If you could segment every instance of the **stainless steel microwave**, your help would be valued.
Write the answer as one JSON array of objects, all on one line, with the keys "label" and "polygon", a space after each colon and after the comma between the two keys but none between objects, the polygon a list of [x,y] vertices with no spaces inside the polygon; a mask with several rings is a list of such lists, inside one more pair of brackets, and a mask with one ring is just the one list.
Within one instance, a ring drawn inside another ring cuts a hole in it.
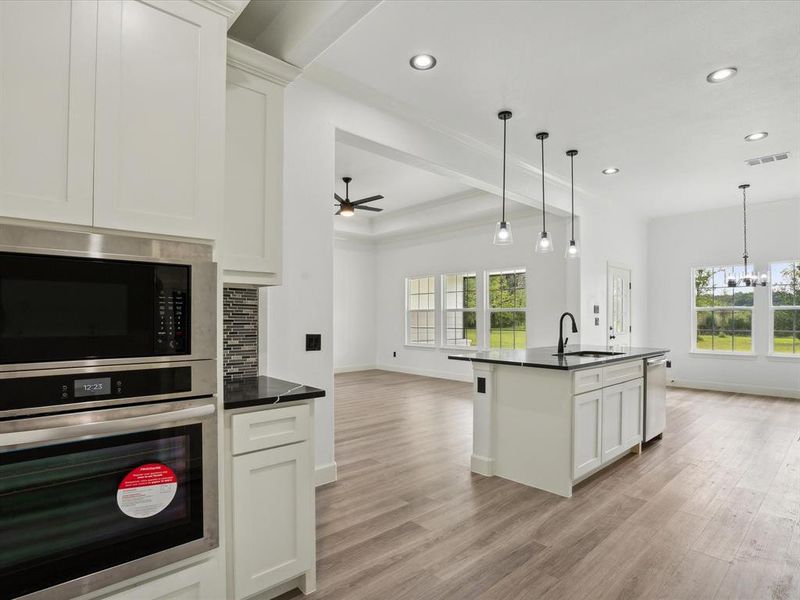
[{"label": "stainless steel microwave", "polygon": [[216,351],[215,343],[216,270],[209,245],[74,231],[47,230],[13,225],[0,225],[0,371],[184,360],[214,359]]}]

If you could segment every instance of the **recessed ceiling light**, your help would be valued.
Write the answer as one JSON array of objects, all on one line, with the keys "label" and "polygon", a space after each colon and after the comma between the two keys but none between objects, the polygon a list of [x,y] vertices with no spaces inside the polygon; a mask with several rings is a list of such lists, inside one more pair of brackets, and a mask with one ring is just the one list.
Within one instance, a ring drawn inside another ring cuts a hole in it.
[{"label": "recessed ceiling light", "polygon": [[611,175],[616,174],[620,171],[619,170],[618,168],[611,167],[613,168],[607,168],[602,171],[602,173],[606,175]]},{"label": "recessed ceiling light", "polygon": [[747,135],[744,139],[749,142],[762,140],[768,136],[768,132],[758,132]]},{"label": "recessed ceiling light", "polygon": [[718,83],[723,82],[733,77],[737,74],[738,70],[736,67],[727,67],[725,68],[719,69],[712,72],[706,78],[709,83]]},{"label": "recessed ceiling light", "polygon": [[435,67],[437,63],[436,57],[428,54],[419,54],[412,57],[409,62],[410,62],[411,67],[417,70],[429,70]]}]

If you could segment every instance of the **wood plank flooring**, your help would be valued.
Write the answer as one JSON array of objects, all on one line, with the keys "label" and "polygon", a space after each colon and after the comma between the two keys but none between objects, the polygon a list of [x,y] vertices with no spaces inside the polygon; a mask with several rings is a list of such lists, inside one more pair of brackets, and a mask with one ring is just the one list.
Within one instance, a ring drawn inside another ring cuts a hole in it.
[{"label": "wood plank flooring", "polygon": [[[469,471],[472,430],[471,384],[378,371],[336,375],[335,434],[339,481],[317,489],[318,591],[310,598],[363,600],[684,599],[800,600],[800,401],[713,392],[674,390],[668,391],[668,428],[663,440],[649,444],[641,455],[631,455],[580,485],[569,500],[498,478],[484,478]],[[303,597],[297,590],[281,596],[281,600]]]}]

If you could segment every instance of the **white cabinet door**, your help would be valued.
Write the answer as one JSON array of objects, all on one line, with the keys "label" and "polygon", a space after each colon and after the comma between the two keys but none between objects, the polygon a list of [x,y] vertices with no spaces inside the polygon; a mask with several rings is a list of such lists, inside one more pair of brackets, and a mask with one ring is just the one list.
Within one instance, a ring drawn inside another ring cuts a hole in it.
[{"label": "white cabinet door", "polygon": [[229,66],[227,72],[226,119],[226,160],[223,247],[223,263],[226,283],[279,284],[282,263],[283,111],[284,87],[235,67]]},{"label": "white cabinet door", "polygon": [[225,597],[224,578],[217,559],[213,558],[206,561],[166,575],[132,586],[124,591],[102,597],[102,600],[218,600]]},{"label": "white cabinet door", "polygon": [[311,567],[314,539],[313,481],[308,441],[233,457],[232,490],[232,525],[234,596],[238,600],[268,589],[288,579],[300,575]]},{"label": "white cabinet door", "polygon": [[630,448],[643,440],[643,413],[642,409],[643,403],[643,379],[640,378],[629,382],[623,385],[621,400],[622,404],[621,413],[622,443],[625,448]]},{"label": "white cabinet door", "polygon": [[604,388],[602,395],[602,462],[605,463],[617,457],[641,441],[642,437],[642,402],[643,380],[639,378],[628,382]]},{"label": "white cabinet door", "polygon": [[96,118],[94,226],[211,239],[216,238],[221,217],[224,181],[225,50],[226,18],[189,0],[104,0],[99,4]]},{"label": "white cabinet door", "polygon": [[601,465],[601,419],[602,389],[574,396],[573,413],[573,479],[577,479]]},{"label": "white cabinet door", "polygon": [[32,2],[28,0],[3,0],[0,4],[0,216],[91,225],[92,217],[95,70],[97,2],[88,0]]}]

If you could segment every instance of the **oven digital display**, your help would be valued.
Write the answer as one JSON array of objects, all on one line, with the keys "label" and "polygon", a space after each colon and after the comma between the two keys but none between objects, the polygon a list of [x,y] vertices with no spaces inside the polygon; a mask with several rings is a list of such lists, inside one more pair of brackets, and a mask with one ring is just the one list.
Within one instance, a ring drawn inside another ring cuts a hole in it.
[{"label": "oven digital display", "polygon": [[77,380],[74,383],[74,395],[76,398],[90,396],[107,395],[111,393],[111,377],[106,378],[101,378]]}]

